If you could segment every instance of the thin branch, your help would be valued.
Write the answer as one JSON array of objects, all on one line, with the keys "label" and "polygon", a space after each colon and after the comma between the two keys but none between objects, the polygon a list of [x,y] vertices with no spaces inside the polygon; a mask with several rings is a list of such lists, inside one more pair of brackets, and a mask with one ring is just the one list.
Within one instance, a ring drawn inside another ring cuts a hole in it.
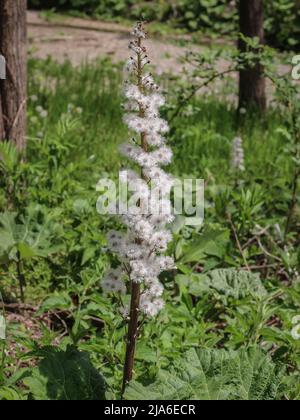
[{"label": "thin branch", "polygon": [[18,110],[14,120],[11,128],[14,128],[18,121],[18,119],[22,111],[22,110],[26,103],[27,102],[27,98],[25,98],[21,103]]},{"label": "thin branch", "polygon": [[226,70],[219,73],[216,73],[201,84],[193,88],[190,94],[179,102],[178,106],[169,120],[171,122],[178,116],[181,111],[182,107],[188,102],[196,95],[198,91],[205,87],[206,87],[216,79],[224,77],[226,75],[237,71],[237,67],[233,67],[231,68]]},{"label": "thin branch", "polygon": [[259,238],[258,237],[256,238],[259,246],[264,254],[270,258],[274,259],[279,262],[281,263],[282,262],[281,258],[277,257],[278,256],[273,255],[265,249],[261,242]]},{"label": "thin branch", "polygon": [[251,270],[245,255],[244,252],[244,251],[240,242],[237,231],[235,227],[231,217],[230,214],[227,214],[228,223],[229,222],[233,233],[239,250],[242,257],[244,261],[244,263],[248,271],[251,272]]}]

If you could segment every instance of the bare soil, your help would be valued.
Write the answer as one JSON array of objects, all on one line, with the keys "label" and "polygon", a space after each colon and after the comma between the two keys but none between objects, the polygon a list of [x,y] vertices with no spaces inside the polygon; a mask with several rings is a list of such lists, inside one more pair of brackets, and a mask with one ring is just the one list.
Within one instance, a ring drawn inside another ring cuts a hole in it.
[{"label": "bare soil", "polygon": [[[45,59],[50,55],[59,62],[70,60],[75,66],[85,61],[91,61],[109,56],[113,62],[125,61],[128,57],[128,51],[127,47],[130,37],[130,28],[120,24],[77,18],[54,16],[46,19],[40,12],[28,11],[28,29],[30,53],[33,57]],[[151,38],[146,41],[149,54],[158,74],[165,73],[179,74],[185,66],[180,59],[189,51],[199,52],[209,46],[210,40],[203,38],[203,46],[190,43],[186,46],[181,46],[175,43],[176,35],[173,40],[169,37]],[[224,71],[231,64],[221,59],[218,63],[218,71]],[[280,65],[277,70],[280,75],[290,71],[290,66]],[[213,40],[214,44],[222,45],[223,40]],[[219,81],[215,85],[217,90],[223,82]],[[271,94],[272,89],[269,84],[268,89]],[[236,73],[232,78],[237,79]],[[185,40],[190,39],[186,35]]]},{"label": "bare soil", "polygon": [[[59,63],[69,59],[75,66],[84,61],[92,61],[100,57],[110,56],[114,62],[123,61],[128,58],[128,51],[127,47],[130,37],[130,28],[119,24],[74,18],[58,18],[47,20],[42,17],[39,12],[30,11],[28,14],[28,30],[30,49],[31,54],[35,57],[40,58],[47,58],[49,55],[55,58]],[[182,66],[179,60],[187,51],[187,48],[178,46],[169,41],[154,39],[146,41],[149,52],[149,56],[151,56],[153,63],[158,63],[156,67],[158,72],[178,72]],[[199,48],[193,47],[193,50],[199,50]]]}]

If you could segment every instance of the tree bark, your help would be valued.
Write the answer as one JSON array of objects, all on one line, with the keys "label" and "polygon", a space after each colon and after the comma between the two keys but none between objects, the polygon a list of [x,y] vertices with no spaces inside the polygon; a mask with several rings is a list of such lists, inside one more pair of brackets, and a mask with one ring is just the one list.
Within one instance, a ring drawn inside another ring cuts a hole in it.
[{"label": "tree bark", "polygon": [[27,0],[0,0],[0,52],[4,57],[6,61],[6,80],[0,80],[0,140],[8,140],[14,142],[19,150],[23,151],[26,147],[26,112],[27,90],[27,61],[26,30],[26,18]]},{"label": "tree bark", "polygon": [[[259,110],[264,111],[267,103],[266,98],[266,86],[265,79],[263,75],[263,66],[258,63],[251,67],[247,68],[240,71],[239,84],[239,108],[243,108],[258,107]],[[245,37],[258,38],[262,46],[265,42],[264,29],[264,5],[263,0],[239,0],[239,7],[240,31]],[[241,38],[239,41],[239,50],[244,53],[247,49],[247,45]]]},{"label": "tree bark", "polygon": [[2,90],[1,86],[2,80],[0,80],[0,141],[2,141],[3,140],[5,136],[4,131],[4,124],[2,111],[2,107],[1,92],[1,88]]}]

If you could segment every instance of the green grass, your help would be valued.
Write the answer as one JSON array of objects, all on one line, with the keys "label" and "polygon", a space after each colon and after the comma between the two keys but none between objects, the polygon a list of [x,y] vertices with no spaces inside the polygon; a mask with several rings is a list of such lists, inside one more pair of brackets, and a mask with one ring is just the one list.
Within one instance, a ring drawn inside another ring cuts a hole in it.
[{"label": "green grass", "polygon": [[[71,118],[77,119],[79,127],[73,139],[74,154],[71,158],[80,159],[95,155],[95,166],[109,172],[116,172],[121,163],[117,148],[128,136],[122,120],[122,84],[121,67],[111,65],[110,61],[104,61],[94,65],[87,64],[75,69],[68,63],[61,66],[50,60],[45,62],[31,61],[30,96],[38,94],[38,101],[29,103],[29,115],[38,115],[35,109],[39,104],[48,110],[49,118],[44,122],[39,121],[37,126],[29,122],[29,136],[33,138],[42,126],[46,136],[50,134],[59,121],[62,115],[67,113],[69,104],[75,108],[70,114]],[[245,177],[254,180],[257,175],[262,178],[271,176],[282,178],[287,178],[291,170],[289,158],[281,153],[286,141],[278,130],[281,126],[281,117],[276,110],[269,113],[264,120],[246,115],[243,127],[238,126],[235,107],[217,100],[213,95],[203,101],[201,96],[191,104],[192,111],[182,117],[178,117],[173,125],[170,141],[176,155],[170,171],[199,176],[204,175],[206,170],[210,171],[225,183],[230,167],[231,144],[234,137],[241,134],[243,138],[247,163],[247,172]],[[81,108],[82,115],[76,114],[76,108]],[[170,95],[169,102],[174,101]]]},{"label": "green grass", "polygon": [[[72,105],[75,111],[70,113],[71,118],[78,119],[78,130],[73,140],[75,159],[95,155],[95,167],[100,166],[97,162],[101,162],[101,167],[105,170],[112,170],[117,163],[116,145],[124,138],[124,130],[120,105],[121,99],[121,78],[119,68],[113,68],[109,62],[102,62],[94,66],[84,65],[78,70],[74,69],[69,63],[61,67],[50,61],[45,63],[31,62],[32,75],[30,82],[30,90],[33,95],[38,95],[38,103],[30,103],[30,113],[35,114],[35,107],[41,105],[49,111],[49,118],[46,122],[44,133],[51,133],[51,128],[57,124],[62,115],[68,113],[68,106]],[[33,137],[37,131],[35,125],[30,125],[29,135]],[[81,108],[82,114],[78,115],[75,108]]]}]

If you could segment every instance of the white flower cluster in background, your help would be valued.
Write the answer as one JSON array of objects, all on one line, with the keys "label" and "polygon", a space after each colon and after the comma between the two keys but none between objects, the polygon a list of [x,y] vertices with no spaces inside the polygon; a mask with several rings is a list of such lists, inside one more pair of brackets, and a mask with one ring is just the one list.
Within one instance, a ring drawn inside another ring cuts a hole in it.
[{"label": "white flower cluster in background", "polygon": [[299,340],[300,338],[300,316],[296,316],[292,319],[292,323],[294,326],[291,333],[292,337],[296,340]]},{"label": "white flower cluster in background", "polygon": [[[145,48],[141,42],[146,36],[142,23],[138,23],[132,33],[134,39],[129,45],[132,55],[125,68],[126,72],[125,93],[126,103],[124,107],[126,113],[124,120],[128,127],[130,132],[134,133],[134,138],[120,147],[121,154],[140,167],[140,171],[127,170],[120,173],[120,178],[127,181],[129,189],[138,193],[139,199],[138,212],[136,207],[130,209],[121,219],[128,229],[126,233],[111,231],[108,236],[109,247],[112,252],[117,254],[122,266],[118,269],[109,271],[102,282],[103,289],[108,292],[126,293],[130,282],[141,284],[140,313],[150,316],[155,316],[164,307],[163,294],[163,287],[159,280],[159,275],[164,271],[175,269],[174,260],[170,257],[164,256],[172,237],[166,226],[174,220],[171,208],[170,191],[173,185],[173,179],[161,168],[172,161],[172,151],[166,144],[165,135],[169,129],[167,122],[160,117],[159,110],[165,103],[164,99],[153,79],[151,73],[145,71],[149,61]],[[124,308],[122,312],[124,316],[128,316],[130,308]]]},{"label": "white flower cluster in background", "polygon": [[5,319],[3,315],[0,315],[0,340],[6,340],[6,323]]},{"label": "white flower cluster in background", "polygon": [[36,109],[37,113],[39,114],[42,119],[44,119],[48,117],[48,111],[41,106],[37,106]]},{"label": "white flower cluster in background", "polygon": [[232,169],[236,171],[244,172],[245,170],[245,162],[243,145],[243,141],[241,137],[237,137],[233,140],[232,149]]}]

